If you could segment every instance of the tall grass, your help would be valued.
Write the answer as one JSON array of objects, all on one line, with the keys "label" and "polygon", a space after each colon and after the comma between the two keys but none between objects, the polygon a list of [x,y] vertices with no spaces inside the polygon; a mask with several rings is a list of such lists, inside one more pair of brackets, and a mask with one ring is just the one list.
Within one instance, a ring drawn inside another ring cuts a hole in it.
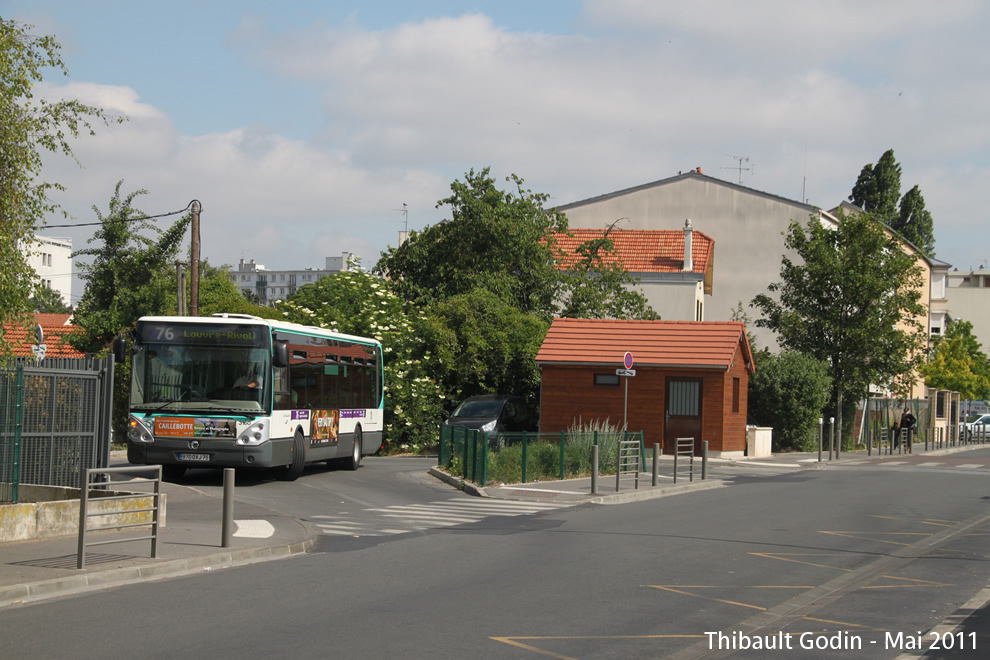
[{"label": "tall grass", "polygon": [[[599,474],[615,474],[619,442],[624,438],[625,432],[622,427],[610,424],[609,419],[599,419],[586,423],[579,417],[565,433],[528,434],[526,444],[526,468],[525,473],[527,482],[560,479],[562,467],[564,479],[586,477],[591,474],[591,462],[592,448],[596,443],[599,447]],[[522,434],[503,434],[498,438],[490,438],[487,459],[487,483],[520,484],[523,480],[523,453]],[[459,451],[454,451],[448,469],[452,475],[460,476],[464,474]],[[564,442],[563,463],[561,467],[561,441]]]},{"label": "tall grass", "polygon": [[599,473],[604,474],[614,474],[616,471],[618,444],[624,438],[625,427],[611,424],[609,418],[602,419],[596,419],[585,424],[579,415],[578,420],[567,430],[567,446],[577,448],[583,451],[590,462],[591,449],[596,440],[599,447]]}]

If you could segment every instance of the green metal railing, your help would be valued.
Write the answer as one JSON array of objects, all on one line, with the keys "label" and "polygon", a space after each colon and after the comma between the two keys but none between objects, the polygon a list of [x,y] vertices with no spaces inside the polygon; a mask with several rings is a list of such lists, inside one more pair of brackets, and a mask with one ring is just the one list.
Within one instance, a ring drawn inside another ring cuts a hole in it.
[{"label": "green metal railing", "polygon": [[528,432],[491,434],[456,426],[441,425],[438,465],[451,473],[484,487],[490,481],[504,483],[525,483],[536,480],[560,480],[590,475],[591,446],[600,446],[600,472],[606,474],[615,473],[618,445],[620,440],[639,441],[640,455],[644,472],[647,468],[642,432],[615,432],[611,433],[585,432],[533,433]]},{"label": "green metal railing", "polygon": [[18,503],[18,488],[20,480],[20,460],[24,381],[23,367],[18,365],[15,369],[0,371],[0,504],[11,504]]}]

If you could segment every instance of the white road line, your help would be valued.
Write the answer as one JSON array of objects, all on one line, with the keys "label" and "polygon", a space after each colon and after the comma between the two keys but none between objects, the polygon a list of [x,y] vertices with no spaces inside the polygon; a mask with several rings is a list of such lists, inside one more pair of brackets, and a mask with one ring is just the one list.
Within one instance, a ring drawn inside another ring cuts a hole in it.
[{"label": "white road line", "polygon": [[985,467],[981,464],[962,464],[955,467],[971,469]]},{"label": "white road line", "polygon": [[[407,533],[474,523],[490,517],[511,517],[533,514],[570,506],[570,503],[525,502],[490,500],[446,500],[437,502],[364,509],[364,513],[373,514],[371,519],[358,522],[346,518],[361,514],[344,513],[333,515],[317,515],[312,518],[325,522],[317,522],[317,527],[324,533],[332,535],[375,536]],[[396,524],[405,526],[396,528]]]}]

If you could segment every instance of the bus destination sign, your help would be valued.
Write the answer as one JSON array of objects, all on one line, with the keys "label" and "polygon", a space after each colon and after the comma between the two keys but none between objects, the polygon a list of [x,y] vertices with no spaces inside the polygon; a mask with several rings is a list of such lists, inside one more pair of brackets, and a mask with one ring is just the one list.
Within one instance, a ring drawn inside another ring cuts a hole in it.
[{"label": "bus destination sign", "polygon": [[264,327],[232,324],[206,324],[146,322],[138,324],[137,333],[143,343],[155,343],[193,345],[234,346],[264,346],[263,337]]}]

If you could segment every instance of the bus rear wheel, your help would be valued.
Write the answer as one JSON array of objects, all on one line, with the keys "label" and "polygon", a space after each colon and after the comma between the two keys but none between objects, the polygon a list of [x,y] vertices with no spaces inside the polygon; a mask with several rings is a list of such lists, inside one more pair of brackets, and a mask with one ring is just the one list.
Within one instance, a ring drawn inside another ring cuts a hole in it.
[{"label": "bus rear wheel", "polygon": [[355,429],[353,436],[353,443],[351,455],[348,459],[346,459],[345,465],[348,470],[357,470],[361,462],[363,445],[361,427],[357,426]]},{"label": "bus rear wheel", "polygon": [[302,475],[305,464],[305,439],[301,432],[297,430],[294,437],[292,462],[287,466],[282,467],[277,470],[276,475],[279,480],[286,481],[294,481]]}]

